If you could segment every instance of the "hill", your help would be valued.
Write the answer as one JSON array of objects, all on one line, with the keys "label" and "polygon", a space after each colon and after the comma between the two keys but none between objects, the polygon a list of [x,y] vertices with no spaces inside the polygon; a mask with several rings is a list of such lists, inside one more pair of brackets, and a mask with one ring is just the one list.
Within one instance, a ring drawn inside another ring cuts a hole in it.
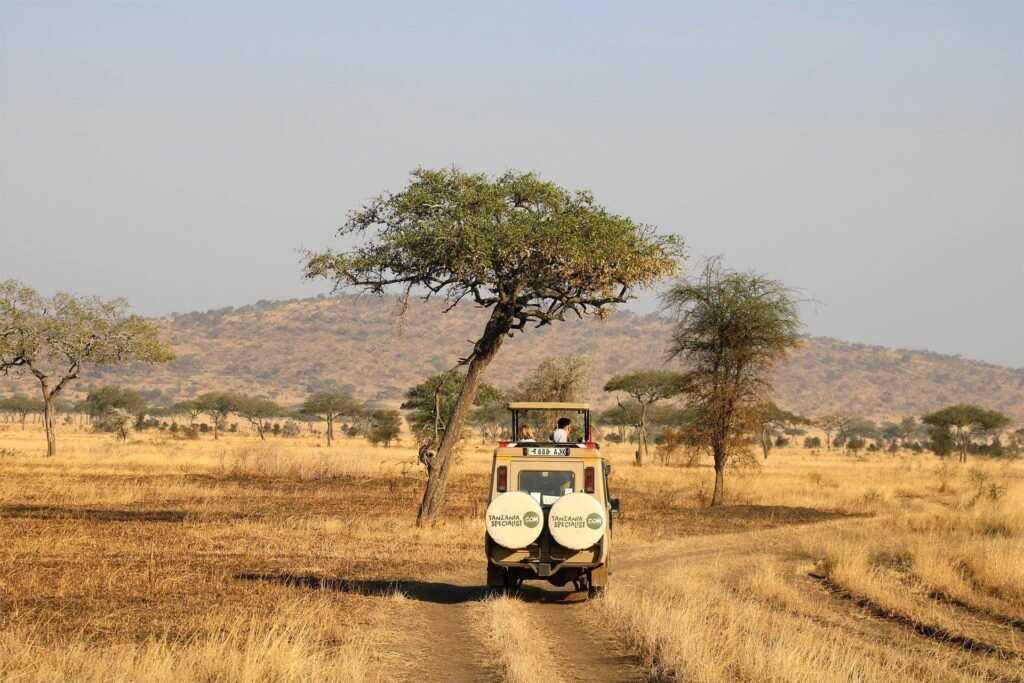
[{"label": "hill", "polygon": [[[286,403],[296,402],[312,391],[342,387],[364,398],[392,403],[422,378],[451,367],[467,352],[485,314],[480,309],[458,308],[443,316],[441,302],[414,302],[400,326],[395,322],[396,299],[348,296],[260,303],[242,307],[174,315],[157,320],[178,358],[162,368],[141,365],[89,370],[74,386],[73,398],[102,383],[119,383],[150,391],[151,398],[162,402],[187,398],[207,389],[226,388],[270,396]],[[928,352],[892,349],[809,337],[781,370],[776,383],[778,403],[808,415],[843,409],[874,417],[917,415],[954,402],[974,402],[1005,412],[1018,422],[1024,421],[1024,371]],[[661,364],[670,322],[655,314],[643,315],[622,311],[604,320],[571,321],[522,333],[512,337],[486,375],[489,382],[510,387],[545,356],[572,353],[588,354],[596,361],[592,399],[605,401],[599,389],[611,374]],[[21,391],[37,391],[27,380],[19,381]]]}]

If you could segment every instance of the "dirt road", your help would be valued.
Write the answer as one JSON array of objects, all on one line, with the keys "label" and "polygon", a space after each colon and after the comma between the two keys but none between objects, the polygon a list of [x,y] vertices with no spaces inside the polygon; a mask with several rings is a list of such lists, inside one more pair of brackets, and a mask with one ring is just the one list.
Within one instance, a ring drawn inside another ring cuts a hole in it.
[{"label": "dirt road", "polygon": [[[388,647],[391,677],[406,680],[431,681],[476,681],[501,679],[492,655],[472,622],[478,617],[473,612],[487,596],[487,589],[480,585],[485,570],[482,564],[479,572],[451,578],[446,582],[402,582],[394,587],[407,597],[395,610],[401,629],[392,629],[398,639]],[[586,600],[586,594],[539,583],[532,583],[524,586],[515,596],[529,607],[530,618],[540,631],[536,637],[542,638],[556,655],[559,674],[567,681],[642,681],[650,679],[637,659],[604,627],[597,614],[597,606]]]},{"label": "dirt road", "polygon": [[[857,519],[777,526],[773,528],[712,535],[696,535],[663,544],[623,548],[618,555],[613,582],[633,588],[643,585],[659,572],[686,562],[691,566],[711,566],[728,582],[728,574],[740,571],[770,555],[786,568],[786,573],[815,607],[822,622],[840,629],[864,643],[894,644],[924,661],[941,661],[957,656],[965,669],[980,677],[1015,680],[1013,661],[963,649],[962,644],[924,632],[914,625],[876,613],[836,593],[808,572],[806,557],[780,554],[776,549],[796,533],[830,529],[829,525],[858,524]],[[501,680],[502,676],[487,643],[474,625],[487,594],[481,580],[485,571],[482,564],[479,571],[436,582],[402,582],[394,587],[407,597],[395,606],[394,642],[387,644],[388,678],[398,680],[437,681]],[[567,681],[653,681],[652,672],[608,626],[601,614],[600,601],[586,601],[585,594],[529,582],[517,595],[537,631],[536,636],[551,646],[558,676]]]}]

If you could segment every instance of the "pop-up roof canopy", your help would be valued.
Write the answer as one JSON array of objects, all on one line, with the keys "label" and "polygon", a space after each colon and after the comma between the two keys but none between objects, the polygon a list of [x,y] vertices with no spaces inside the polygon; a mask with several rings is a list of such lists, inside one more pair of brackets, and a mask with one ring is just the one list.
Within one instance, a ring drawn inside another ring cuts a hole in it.
[{"label": "pop-up roof canopy", "polygon": [[508,410],[549,410],[556,411],[560,410],[571,411],[581,411],[590,410],[589,405],[585,403],[551,402],[512,402],[508,404]]}]

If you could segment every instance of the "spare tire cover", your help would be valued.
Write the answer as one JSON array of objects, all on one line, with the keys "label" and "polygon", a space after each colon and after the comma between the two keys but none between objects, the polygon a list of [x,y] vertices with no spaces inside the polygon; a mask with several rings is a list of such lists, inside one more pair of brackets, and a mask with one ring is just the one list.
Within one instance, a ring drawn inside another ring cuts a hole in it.
[{"label": "spare tire cover", "polygon": [[596,498],[586,493],[576,492],[562,497],[556,501],[549,511],[548,522],[550,533],[557,542],[564,547],[576,550],[582,550],[592,547],[603,537],[607,521],[605,510]]},{"label": "spare tire cover", "polygon": [[497,544],[508,549],[521,549],[534,542],[539,536],[543,528],[543,512],[539,504],[530,494],[520,491],[501,493],[492,500],[487,509],[486,516],[487,533]]}]

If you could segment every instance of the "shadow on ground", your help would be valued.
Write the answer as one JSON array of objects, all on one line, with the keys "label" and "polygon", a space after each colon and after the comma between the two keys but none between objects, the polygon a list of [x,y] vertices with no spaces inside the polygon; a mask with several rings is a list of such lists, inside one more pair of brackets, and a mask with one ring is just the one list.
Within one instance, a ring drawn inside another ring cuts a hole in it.
[{"label": "shadow on ground", "polygon": [[668,503],[660,504],[656,501],[641,511],[633,513],[626,507],[620,519],[624,525],[643,528],[645,532],[655,532],[662,536],[673,537],[730,533],[767,529],[783,526],[806,524],[863,515],[856,515],[807,507],[760,505],[726,505],[715,507],[679,507]]},{"label": "shadow on ground", "polygon": [[87,520],[106,522],[184,522],[189,516],[188,512],[180,510],[136,510],[114,509],[95,509],[51,506],[19,505],[0,506],[0,518],[21,518],[57,520],[62,519]]},{"label": "shadow on ground", "polygon": [[[355,580],[326,577],[308,574],[272,573],[245,573],[234,576],[241,581],[259,581],[314,590],[328,590],[368,596],[387,596],[398,592],[410,599],[432,603],[449,605],[481,600],[492,594],[493,590],[481,585],[461,585],[456,583],[404,580]],[[526,584],[512,594],[527,602],[566,604],[583,601],[586,593],[574,592],[567,588],[560,588],[538,583]]]}]

